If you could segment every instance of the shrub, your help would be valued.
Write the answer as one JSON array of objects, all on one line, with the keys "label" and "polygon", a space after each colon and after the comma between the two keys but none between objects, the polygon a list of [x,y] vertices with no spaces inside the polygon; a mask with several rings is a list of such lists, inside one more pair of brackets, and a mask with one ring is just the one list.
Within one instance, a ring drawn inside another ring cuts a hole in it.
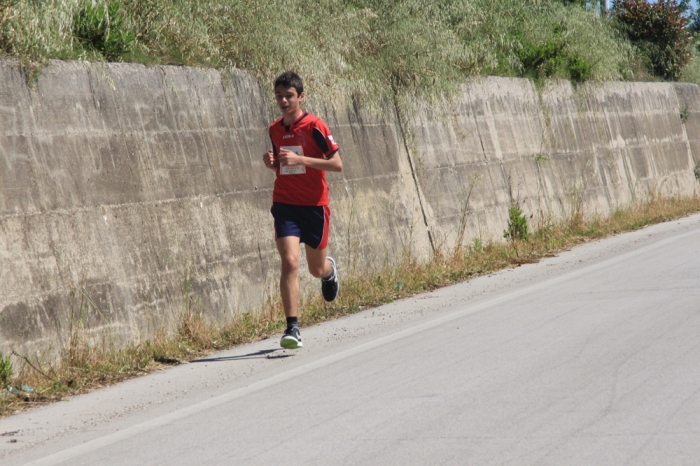
[{"label": "shrub", "polygon": [[522,45],[521,49],[516,52],[522,63],[522,75],[535,78],[563,77],[579,82],[589,79],[592,73],[592,66],[587,60],[577,53],[570,50],[567,37],[563,33],[562,28],[557,27],[551,39],[544,42],[536,43],[525,38],[518,38]]},{"label": "shrub", "polygon": [[568,72],[571,80],[577,82],[581,82],[587,80],[591,77],[592,73],[592,65],[582,57],[577,54],[573,54],[568,57]]},{"label": "shrub", "polygon": [[687,0],[659,0],[655,3],[650,4],[645,0],[616,0],[613,6],[613,15],[622,31],[638,49],[642,53],[649,71],[653,74],[664,79],[679,80],[683,67],[691,60],[690,46],[692,39],[692,32],[687,28],[689,20],[685,15],[690,9],[689,5]]},{"label": "shrub", "polygon": [[120,14],[120,3],[112,2],[106,5],[94,5],[88,0],[83,2],[81,7],[75,14],[73,20],[73,31],[75,38],[79,40],[84,49],[97,52],[110,61],[119,60],[122,56],[130,51],[136,35],[124,27],[124,21]]},{"label": "shrub", "polygon": [[565,55],[566,41],[560,35],[555,33],[554,37],[544,42],[537,43],[526,38],[517,36],[523,47],[516,52],[523,66],[523,74],[538,78],[543,77],[552,77],[561,66]]}]

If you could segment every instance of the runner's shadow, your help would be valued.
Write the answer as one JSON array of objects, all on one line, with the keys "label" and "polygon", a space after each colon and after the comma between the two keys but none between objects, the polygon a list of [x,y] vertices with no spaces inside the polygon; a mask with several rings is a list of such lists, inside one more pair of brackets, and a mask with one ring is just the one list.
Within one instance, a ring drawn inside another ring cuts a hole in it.
[{"label": "runner's shadow", "polygon": [[247,359],[264,358],[273,359],[291,357],[293,354],[278,354],[276,355],[272,353],[282,350],[278,349],[271,349],[269,350],[262,350],[257,352],[244,355],[233,356],[225,357],[211,358],[199,359],[190,361],[190,363],[213,362],[218,362],[238,360]]}]

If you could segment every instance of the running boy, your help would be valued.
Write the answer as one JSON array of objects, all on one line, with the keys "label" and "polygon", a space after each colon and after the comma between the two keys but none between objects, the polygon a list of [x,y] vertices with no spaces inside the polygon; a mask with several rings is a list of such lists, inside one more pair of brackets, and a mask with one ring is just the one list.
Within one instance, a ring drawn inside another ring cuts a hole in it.
[{"label": "running boy", "polygon": [[308,269],[313,276],[322,280],[322,294],[326,301],[333,301],[338,293],[339,285],[335,261],[326,255],[330,218],[328,188],[325,177],[325,171],[342,172],[342,164],[337,145],[325,123],[317,117],[302,110],[301,105],[305,97],[302,80],[298,75],[288,70],[275,79],[274,88],[277,104],[283,116],[270,125],[269,131],[273,148],[263,156],[265,167],[276,171],[271,212],[274,219],[276,245],[281,258],[280,290],[287,326],[280,343],[283,348],[294,349],[303,347],[298,325],[298,303],[299,289],[298,274],[301,242],[305,244]]}]

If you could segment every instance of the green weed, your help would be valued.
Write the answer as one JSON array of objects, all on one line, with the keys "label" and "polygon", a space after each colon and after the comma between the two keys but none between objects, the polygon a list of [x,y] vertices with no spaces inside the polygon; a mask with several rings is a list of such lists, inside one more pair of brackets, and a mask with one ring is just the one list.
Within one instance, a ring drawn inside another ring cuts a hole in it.
[{"label": "green weed", "polygon": [[11,385],[14,374],[14,370],[10,355],[4,357],[0,352],[0,390],[4,389]]},{"label": "green weed", "polygon": [[92,0],[83,0],[79,9],[74,14],[72,27],[74,36],[85,50],[97,52],[109,61],[119,60],[126,54],[130,52],[136,36],[134,32],[125,28],[124,20],[120,11],[121,5],[117,2],[111,2],[105,5],[93,5]]},{"label": "green weed", "polygon": [[509,213],[508,228],[504,230],[503,237],[512,242],[519,241],[526,241],[529,237],[528,224],[525,216],[521,209],[516,205],[514,205],[509,208]]}]

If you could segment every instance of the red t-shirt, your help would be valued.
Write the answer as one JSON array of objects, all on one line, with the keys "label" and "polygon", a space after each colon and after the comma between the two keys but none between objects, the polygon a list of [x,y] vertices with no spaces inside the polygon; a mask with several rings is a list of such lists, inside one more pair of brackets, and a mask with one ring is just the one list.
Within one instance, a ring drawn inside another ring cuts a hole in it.
[{"label": "red t-shirt", "polygon": [[[283,118],[280,118],[270,125],[269,131],[275,157],[279,155],[279,149],[283,147],[300,155],[318,158],[326,158],[335,153],[339,149],[325,123],[320,118],[305,112],[289,126],[284,125]],[[295,205],[310,206],[324,206],[329,204],[328,189],[324,171],[305,166],[283,167],[278,166],[276,170],[276,178],[273,193],[273,202],[277,202]]]}]

